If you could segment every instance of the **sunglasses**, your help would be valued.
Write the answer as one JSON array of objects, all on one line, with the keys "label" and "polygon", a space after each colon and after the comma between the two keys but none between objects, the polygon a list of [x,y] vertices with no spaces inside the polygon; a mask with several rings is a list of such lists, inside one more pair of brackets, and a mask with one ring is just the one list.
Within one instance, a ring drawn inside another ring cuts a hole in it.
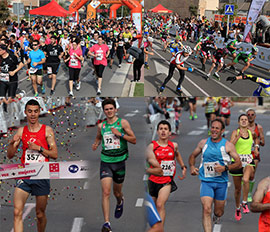
[{"label": "sunglasses", "polygon": [[38,46],[38,44],[33,44],[33,46]]},{"label": "sunglasses", "polygon": [[254,116],[256,114],[246,114],[249,116]]}]

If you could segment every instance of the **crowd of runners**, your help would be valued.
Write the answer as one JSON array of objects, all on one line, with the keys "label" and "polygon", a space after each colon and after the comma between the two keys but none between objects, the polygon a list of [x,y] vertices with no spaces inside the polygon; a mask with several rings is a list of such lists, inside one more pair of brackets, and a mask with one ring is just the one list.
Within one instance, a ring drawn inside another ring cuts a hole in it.
[{"label": "crowd of runners", "polygon": [[[234,187],[234,195],[235,205],[234,220],[239,221],[243,218],[242,214],[247,214],[251,212],[263,212],[259,220],[259,231],[269,231],[269,179],[266,178],[259,183],[256,191],[253,190],[255,178],[255,174],[260,165],[260,147],[265,146],[265,140],[263,128],[256,120],[256,111],[250,107],[246,112],[238,116],[238,128],[232,131],[231,135],[225,135],[225,130],[230,124],[231,111],[230,109],[234,104],[230,98],[219,98],[209,97],[202,102],[202,106],[206,107],[205,114],[207,120],[208,132],[208,138],[200,141],[197,146],[190,155],[188,160],[189,166],[189,171],[191,175],[198,175],[201,182],[200,193],[201,202],[203,210],[202,217],[202,223],[204,231],[211,232],[213,229],[213,225],[221,223],[221,219],[224,212],[228,188],[229,175],[232,176]],[[182,157],[179,152],[184,152],[184,147],[179,148],[176,142],[169,141],[172,134],[172,127],[169,121],[164,119],[155,124],[157,132],[157,140],[153,140],[146,150],[146,159],[149,165],[146,171],[149,175],[148,182],[148,188],[149,194],[146,198],[148,215],[148,221],[151,227],[150,231],[165,231],[164,227],[166,207],[166,203],[171,193],[177,189],[174,180],[177,168],[176,160],[182,170],[182,178],[186,177],[187,165],[183,161]],[[148,108],[160,109],[155,114],[164,114],[171,106],[171,100],[162,97],[153,99]],[[191,98],[187,100],[190,106],[194,105],[196,110],[196,99]],[[190,119],[195,120],[194,116],[198,117],[196,111],[190,109]],[[200,164],[196,163],[196,158],[201,155]],[[151,203],[150,195],[153,201]]]},{"label": "crowd of runners", "polygon": [[[204,73],[203,77],[207,80],[213,77],[220,82],[223,73],[230,69],[230,73],[236,73],[226,79],[232,82],[239,79],[249,80],[258,83],[258,87],[254,92],[253,96],[269,96],[269,89],[270,83],[269,79],[251,75],[247,75],[246,72],[257,55],[259,50],[255,43],[251,44],[250,32],[244,41],[243,35],[244,29],[242,24],[237,25],[235,24],[228,28],[228,36],[227,33],[227,24],[214,21],[210,21],[203,17],[199,19],[195,17],[183,19],[178,14],[168,15],[152,14],[150,13],[145,15],[144,33],[145,47],[146,52],[153,52],[153,42],[161,43],[165,52],[170,52],[171,56],[168,75],[161,86],[158,87],[157,91],[162,94],[167,84],[172,77],[175,69],[179,70],[180,77],[176,89],[176,93],[180,95],[182,94],[181,86],[184,80],[185,75],[185,71],[193,72],[195,68],[183,65],[188,58],[199,59],[201,63],[201,67],[195,67],[200,70]],[[224,46],[216,46],[216,38],[224,38]],[[250,49],[244,50],[240,45],[244,42],[250,45]],[[148,54],[146,54],[145,61],[145,67],[149,69],[148,60]],[[207,70],[205,65],[208,59],[210,64],[210,69]],[[238,70],[234,67],[240,62],[242,67]],[[190,46],[191,42],[194,45]]]},{"label": "crowd of runners", "polygon": [[[30,23],[23,20],[19,22],[8,20],[0,29],[0,96],[14,97],[17,93],[18,83],[19,79],[27,77],[32,83],[34,97],[47,92],[51,95],[55,94],[56,88],[57,76],[60,65],[67,66],[64,70],[68,83],[68,96],[74,96],[73,89],[79,91],[81,87],[80,72],[86,61],[93,68],[89,75],[89,80],[92,73],[96,78],[96,85],[97,92],[91,95],[101,95],[102,80],[104,69],[108,66],[111,70],[115,64],[119,69],[124,61],[130,63],[134,61],[134,81],[140,81],[141,74],[137,72],[138,66],[142,66],[139,56],[143,51],[137,51],[134,57],[129,54],[129,50],[133,45],[138,48],[137,30],[134,23],[130,20],[126,19],[116,20],[112,19],[88,20],[81,20],[76,26],[72,23],[59,21],[57,18],[34,18]],[[44,82],[48,81],[47,76],[51,81],[47,83],[48,91]],[[21,69],[22,75],[18,78]]]}]

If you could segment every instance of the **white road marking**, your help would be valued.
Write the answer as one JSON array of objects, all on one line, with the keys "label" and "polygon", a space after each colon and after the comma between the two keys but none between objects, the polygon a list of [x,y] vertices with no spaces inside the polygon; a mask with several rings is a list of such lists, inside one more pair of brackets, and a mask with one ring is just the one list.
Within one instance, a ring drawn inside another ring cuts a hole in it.
[{"label": "white road marking", "polygon": [[79,218],[74,218],[72,227],[71,232],[80,232],[83,225],[84,218],[83,218],[77,217]]},{"label": "white road marking", "polygon": [[231,131],[225,131],[224,134],[226,135]]},{"label": "white road marking", "polygon": [[147,181],[148,179],[148,175],[145,174],[143,177],[143,181]]},{"label": "white road marking", "polygon": [[266,136],[270,136],[270,131],[267,131],[266,134]]},{"label": "white road marking", "polygon": [[87,180],[84,184],[83,189],[89,189],[89,182]]},{"label": "white road marking", "polygon": [[199,128],[197,129],[206,130],[208,129],[207,125],[205,125],[201,127],[197,127]]},{"label": "white road marking", "polygon": [[109,82],[109,83],[124,84],[126,77],[130,67],[130,64],[123,63],[121,68],[117,68],[115,72]]},{"label": "white road marking", "polygon": [[[36,204],[34,203],[26,203],[25,206],[25,210],[22,217],[23,222],[28,215],[29,215],[33,208],[35,208]],[[12,228],[11,232],[14,232],[14,228]]]},{"label": "white road marking", "polygon": [[139,113],[141,111],[137,110],[133,110],[135,111],[130,111],[134,113]]},{"label": "white road marking", "polygon": [[199,135],[204,133],[204,131],[199,131],[195,130],[190,132],[189,131],[188,135]]},{"label": "white road marking", "polygon": [[144,199],[142,198],[138,198],[136,202],[135,207],[142,207],[143,205]]},{"label": "white road marking", "polygon": [[[185,75],[185,79],[191,83],[200,91],[206,96],[211,96],[206,92],[201,88],[201,87],[196,84],[188,77],[186,76],[188,75]],[[170,64],[169,61],[168,61],[158,53],[158,52],[154,50],[154,53],[158,55],[158,56],[164,60],[165,60],[166,63]],[[184,93],[188,96],[192,96],[193,95],[189,93],[189,94]],[[174,84],[175,84],[174,80],[176,81],[173,77],[171,80],[173,80]],[[176,85],[179,83],[177,81]],[[159,74],[158,70],[157,71]]]},{"label": "white road marking", "polygon": [[222,225],[220,224],[215,224],[213,228],[213,232],[220,232],[221,230]]},{"label": "white road marking", "polygon": [[132,117],[136,115],[137,114],[132,113],[128,113],[123,116],[125,117]]}]

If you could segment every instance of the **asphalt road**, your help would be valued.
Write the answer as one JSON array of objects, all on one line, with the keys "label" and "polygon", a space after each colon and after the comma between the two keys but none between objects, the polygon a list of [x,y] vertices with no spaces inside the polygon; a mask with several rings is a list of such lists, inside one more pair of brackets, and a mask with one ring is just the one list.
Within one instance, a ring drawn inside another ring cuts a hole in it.
[{"label": "asphalt road", "polygon": [[[90,160],[90,174],[89,179],[79,180],[51,180],[51,191],[46,212],[48,221],[46,231],[55,232],[61,232],[100,231],[103,221],[101,206],[101,191],[99,178],[100,148],[96,152],[92,152],[91,147],[96,135],[97,127],[86,128],[83,113],[84,105],[84,101],[77,98],[74,102],[75,106],[57,110],[46,116],[40,118],[40,122],[51,126],[54,130],[57,142],[59,156],[58,161],[83,160]],[[120,108],[119,116],[127,119],[130,123],[137,138],[137,145],[129,145],[130,156],[127,162],[127,169],[123,192],[125,196],[124,214],[120,219],[116,220],[112,217],[116,202],[112,196],[111,201],[111,211],[112,219],[111,221],[113,230],[121,232],[128,231],[143,231],[145,226],[144,210],[142,206],[143,193],[144,157],[146,127],[144,123],[143,116],[145,108],[144,98],[123,98],[119,100]],[[1,227],[0,231],[7,232],[12,231],[13,225],[13,204],[14,180],[0,181],[0,223]],[[32,232],[36,231],[35,206],[35,198],[29,197],[24,213],[24,227],[26,232]],[[7,143],[16,131],[9,133],[9,137],[1,140],[1,150],[0,163],[7,163],[6,153]],[[18,157],[10,161],[16,163],[20,161]]]},{"label": "asphalt road", "polygon": [[[202,210],[200,200],[200,182],[198,178],[190,175],[188,167],[187,178],[180,181],[176,176],[175,181],[178,186],[178,190],[170,195],[169,199],[166,205],[166,212],[165,231],[167,232],[180,231],[203,231],[202,224]],[[207,138],[207,132],[206,119],[204,115],[204,109],[200,106],[198,106],[197,114],[199,118],[194,121],[189,120],[189,113],[184,111],[180,119],[181,119],[180,135],[173,135],[171,140],[177,142],[179,146],[179,150],[183,158],[185,164],[188,165],[188,160],[189,156],[195,148],[198,143],[201,139]],[[215,227],[214,231],[230,232],[247,231],[249,232],[258,231],[257,227],[258,223],[259,214],[251,213],[242,216],[242,220],[238,222],[234,219],[235,207],[233,182],[231,176],[229,179],[230,182],[228,192],[227,202],[224,215],[221,219],[221,227]],[[260,110],[257,113],[257,117],[256,121],[263,126],[266,144],[265,147],[261,148],[261,160],[256,173],[256,180],[253,192],[255,191],[259,180],[269,175],[270,159],[268,155],[270,151],[269,145],[270,127],[269,122],[268,124],[270,111]],[[243,104],[242,106],[236,106],[232,108],[231,126],[226,127],[226,138],[229,139],[233,130],[238,127],[237,120],[238,116],[249,106]],[[196,160],[196,165],[199,166],[200,160],[200,155]],[[181,170],[179,166],[178,167],[177,175],[181,175]],[[149,143],[151,137],[147,138]]]},{"label": "asphalt road", "polygon": [[[206,73],[201,70],[201,63],[197,57],[197,60],[193,60],[194,55],[193,53],[184,66],[188,67],[191,66],[195,68],[195,72],[185,72],[185,79],[182,86],[183,95],[188,96],[252,96],[253,92],[257,87],[257,84],[250,81],[237,81],[232,84],[226,81],[228,76],[234,76],[237,74],[229,70],[224,73],[220,73],[221,78],[220,82],[211,75],[210,80],[206,81],[205,78]],[[160,87],[168,74],[169,67],[169,63],[171,56],[168,49],[165,53],[159,39],[155,39],[153,43],[154,55],[149,57],[149,70],[145,70],[145,96],[154,96],[158,95],[157,88]],[[177,96],[176,88],[179,78],[179,72],[175,70],[173,77],[167,85],[161,96]],[[250,66],[246,73],[260,76],[261,77],[269,78],[269,72],[260,68],[254,66]],[[189,45],[193,49],[196,44],[189,42],[184,42],[184,45]],[[210,69],[211,64],[209,60],[206,63],[206,72]],[[236,65],[236,69],[240,71],[244,65],[242,63]],[[225,64],[231,62],[231,59],[225,59]],[[212,72],[213,75],[215,69]]]},{"label": "asphalt road", "polygon": [[[133,75],[132,69],[130,69],[132,65],[127,63],[124,60],[121,68],[118,68],[118,61],[116,57],[113,65],[111,70],[107,65],[104,71],[103,75],[102,92],[101,96],[129,96],[127,95],[130,85],[130,81],[126,80],[133,80]],[[97,88],[95,77],[93,74],[93,70],[92,63],[90,59],[86,59],[80,73],[81,87],[80,91],[73,90],[74,96],[87,96],[91,97],[96,96],[96,92]],[[69,88],[68,86],[69,74],[68,68],[66,67],[64,63],[61,63],[58,74],[57,75],[57,79],[54,96],[68,96]],[[22,90],[26,91],[26,96],[33,96],[34,93],[31,81],[27,79],[26,72],[25,68],[19,72],[19,86],[18,84],[19,92]],[[50,80],[46,74],[43,78],[45,84],[46,90],[46,94],[44,95],[41,94],[41,90],[39,87],[39,96],[49,96],[51,87],[51,78]]]}]

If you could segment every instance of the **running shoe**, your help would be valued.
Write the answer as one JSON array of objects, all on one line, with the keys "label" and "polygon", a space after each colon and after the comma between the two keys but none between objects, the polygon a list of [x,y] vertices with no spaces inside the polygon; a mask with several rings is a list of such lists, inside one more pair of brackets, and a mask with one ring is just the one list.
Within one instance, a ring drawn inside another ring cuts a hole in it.
[{"label": "running shoe", "polygon": [[149,69],[149,65],[147,64],[144,65],[146,69]]},{"label": "running shoe", "polygon": [[197,55],[196,54],[193,58],[195,61],[197,59]]},{"label": "running shoe", "polygon": [[181,96],[182,94],[181,88],[179,86],[176,90],[176,93]]},{"label": "running shoe", "polygon": [[189,118],[191,120],[193,120],[193,116],[190,115]]},{"label": "running shoe", "polygon": [[243,212],[244,214],[248,214],[250,211],[248,207],[247,203],[242,203]]},{"label": "running shoe", "polygon": [[236,209],[235,214],[235,219],[238,221],[240,221],[242,217],[241,210],[242,209]]},{"label": "running shoe", "polygon": [[43,84],[41,90],[42,94],[45,94],[46,92],[45,84]]},{"label": "running shoe", "polygon": [[101,95],[101,90],[99,88],[97,91],[97,95]]},{"label": "running shoe", "polygon": [[112,232],[112,230],[110,225],[111,224],[107,222],[103,224],[105,225],[102,226],[102,228],[101,232]]},{"label": "running shoe", "polygon": [[119,64],[118,67],[121,68],[121,64]]},{"label": "running shoe", "polygon": [[252,193],[249,192],[248,195],[248,199],[247,200],[248,202],[252,202]]},{"label": "running shoe", "polygon": [[117,219],[121,217],[123,212],[124,198],[122,198],[122,200],[119,206],[117,203],[115,210],[115,214],[114,215],[116,219],[117,217]]},{"label": "running shoe", "polygon": [[198,117],[196,113],[194,113],[194,119],[197,119]]},{"label": "running shoe", "polygon": [[51,89],[50,95],[52,96],[53,95],[55,91]]},{"label": "running shoe", "polygon": [[109,65],[109,68],[112,69],[112,65]]},{"label": "running shoe", "polygon": [[74,96],[73,91],[69,91],[69,96],[72,97]]},{"label": "running shoe", "polygon": [[40,95],[37,93],[35,93],[34,97],[38,97]]},{"label": "running shoe", "polygon": [[157,89],[158,93],[160,94],[164,91],[165,87],[161,86],[161,87]]},{"label": "running shoe", "polygon": [[76,85],[76,90],[79,91],[81,87],[81,81],[79,81]]},{"label": "running shoe", "polygon": [[218,73],[216,71],[213,76],[219,81],[220,81],[220,77]]},{"label": "running shoe", "polygon": [[211,131],[209,129],[208,131],[208,136],[210,136],[211,135]]}]

